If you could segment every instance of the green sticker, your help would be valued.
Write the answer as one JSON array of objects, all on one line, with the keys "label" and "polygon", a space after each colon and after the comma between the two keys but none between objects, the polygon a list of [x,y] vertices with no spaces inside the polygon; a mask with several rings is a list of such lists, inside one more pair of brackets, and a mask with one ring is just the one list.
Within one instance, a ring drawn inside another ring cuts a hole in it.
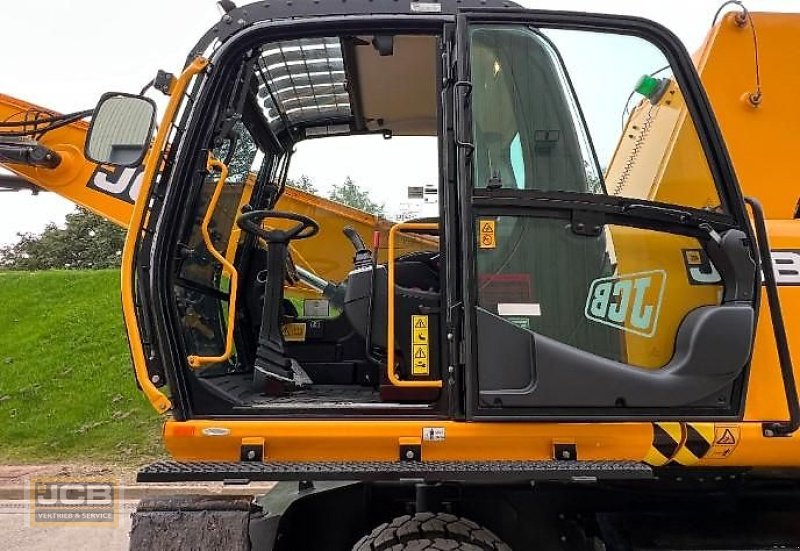
[{"label": "green sticker", "polygon": [[526,317],[506,317],[505,319],[515,325],[526,330],[530,330],[530,319]]}]

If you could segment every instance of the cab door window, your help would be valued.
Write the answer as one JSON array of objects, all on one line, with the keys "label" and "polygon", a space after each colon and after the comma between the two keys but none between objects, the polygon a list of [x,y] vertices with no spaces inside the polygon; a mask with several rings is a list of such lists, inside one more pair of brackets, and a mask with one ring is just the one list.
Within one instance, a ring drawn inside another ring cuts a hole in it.
[{"label": "cab door window", "polygon": [[[584,193],[669,201],[690,207],[718,209],[720,202],[714,181],[663,54],[649,42],[635,37],[576,31],[534,30],[527,26],[478,26],[471,31],[471,66],[475,153],[473,183],[477,189]],[[478,305],[521,326],[604,357],[644,367],[661,367],[671,358],[679,321],[691,310],[703,305],[720,304],[720,278],[701,285],[687,276],[704,265],[709,273],[715,273],[696,238],[610,224],[593,236],[577,235],[565,221],[524,216],[483,216],[479,220],[495,224],[495,246],[477,249]],[[528,308],[509,306],[519,300],[535,305]]]},{"label": "cab door window", "polygon": [[471,102],[475,153],[473,187],[592,193],[657,201],[720,212],[724,210],[699,139],[665,55],[650,42],[637,37],[605,33],[551,29],[537,30],[523,25],[474,26],[470,32]]}]

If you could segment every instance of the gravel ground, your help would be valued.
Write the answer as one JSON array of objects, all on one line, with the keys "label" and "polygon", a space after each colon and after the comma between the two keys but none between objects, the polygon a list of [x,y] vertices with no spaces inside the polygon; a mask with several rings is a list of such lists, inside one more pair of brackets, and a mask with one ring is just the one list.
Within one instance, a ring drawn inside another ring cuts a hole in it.
[{"label": "gravel ground", "polygon": [[[70,550],[93,551],[127,549],[132,515],[142,495],[190,494],[188,493],[255,495],[267,493],[275,483],[260,483],[243,486],[225,486],[220,483],[183,483],[179,485],[155,485],[134,483],[137,467],[128,465],[66,464],[48,465],[0,465],[0,532],[3,542],[3,551],[61,551]],[[31,525],[31,506],[26,489],[26,483],[36,479],[78,481],[82,479],[112,479],[118,481],[122,500],[118,502],[118,522],[116,527],[79,526],[70,524],[51,526]]]}]

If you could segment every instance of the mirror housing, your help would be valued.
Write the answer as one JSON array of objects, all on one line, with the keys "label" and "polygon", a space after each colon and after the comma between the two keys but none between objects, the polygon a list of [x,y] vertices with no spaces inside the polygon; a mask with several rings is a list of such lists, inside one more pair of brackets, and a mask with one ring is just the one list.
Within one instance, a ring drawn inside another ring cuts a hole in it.
[{"label": "mirror housing", "polygon": [[155,122],[156,106],[154,100],[138,95],[110,91],[102,96],[95,109],[88,132],[84,149],[84,156],[91,161],[101,164],[128,167],[141,165],[149,147]]}]

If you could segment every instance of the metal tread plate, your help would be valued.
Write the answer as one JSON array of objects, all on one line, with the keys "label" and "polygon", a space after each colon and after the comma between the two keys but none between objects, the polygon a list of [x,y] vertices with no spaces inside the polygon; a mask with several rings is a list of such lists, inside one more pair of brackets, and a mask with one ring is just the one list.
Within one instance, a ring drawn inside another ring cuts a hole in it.
[{"label": "metal tread plate", "polygon": [[329,480],[389,480],[412,479],[466,481],[577,481],[649,479],[653,477],[652,469],[647,464],[630,461],[484,461],[478,462],[456,461],[394,461],[332,462],[284,462],[276,461],[254,462],[193,462],[159,461],[143,467],[137,474],[137,482],[232,481],[242,482],[257,481]]}]

